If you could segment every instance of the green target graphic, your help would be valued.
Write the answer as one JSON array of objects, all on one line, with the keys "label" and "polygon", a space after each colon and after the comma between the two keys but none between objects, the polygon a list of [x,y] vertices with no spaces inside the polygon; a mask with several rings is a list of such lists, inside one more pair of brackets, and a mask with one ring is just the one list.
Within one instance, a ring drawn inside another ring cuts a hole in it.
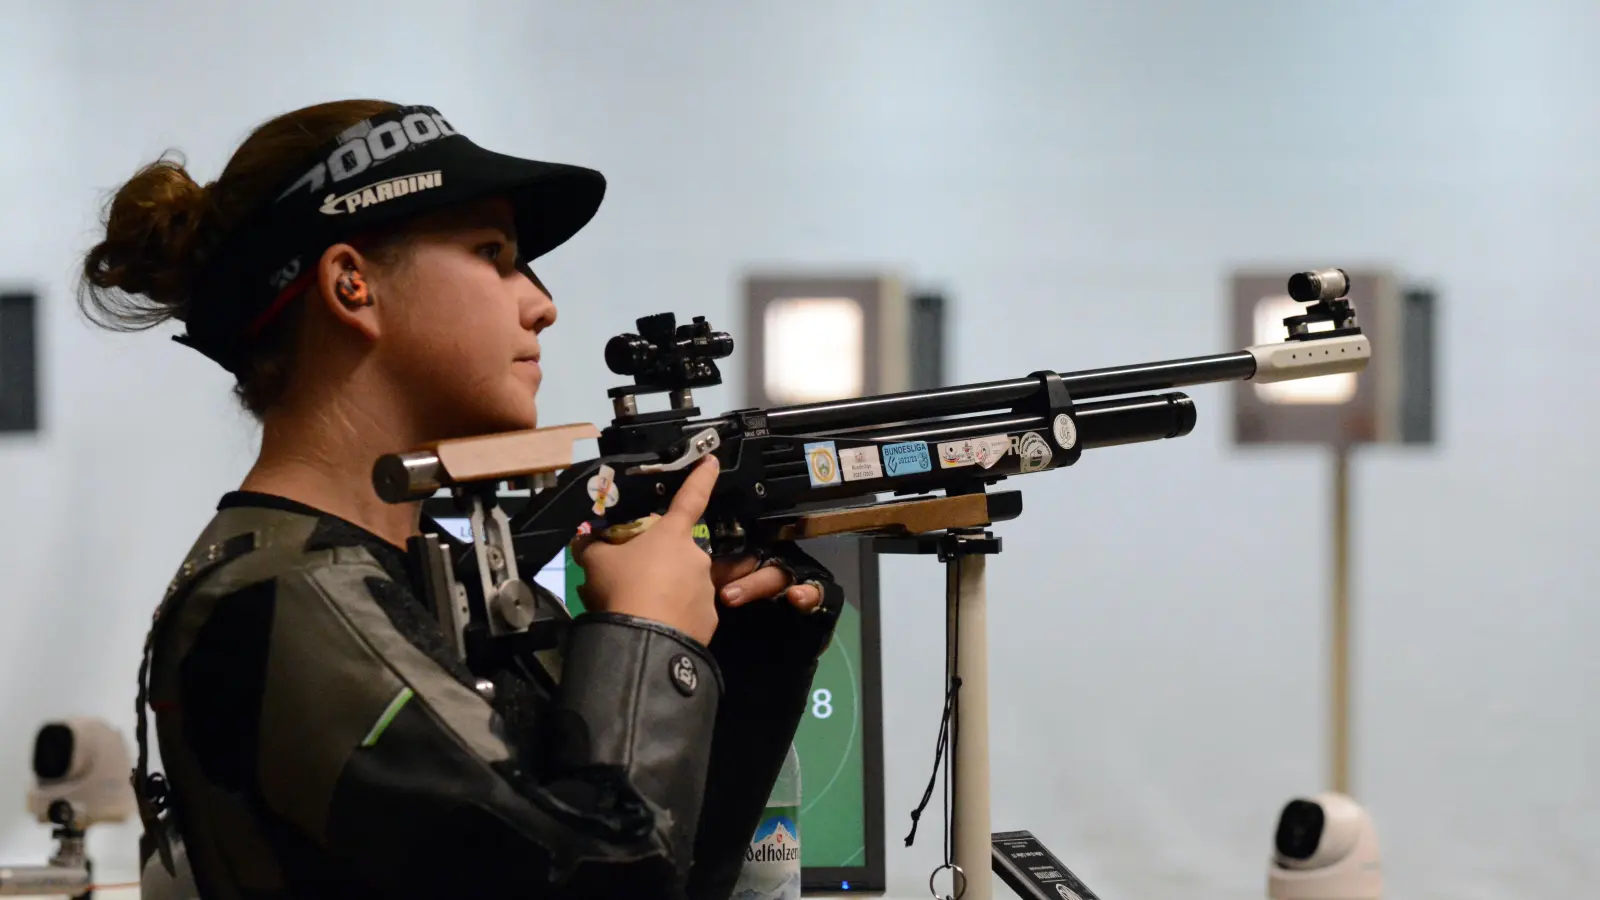
[{"label": "green target graphic", "polygon": [[795,743],[801,770],[801,794],[800,827],[803,864],[808,867],[861,866],[865,861],[864,783],[865,779],[862,728],[861,611],[853,604],[845,604],[833,641],[821,659]]}]

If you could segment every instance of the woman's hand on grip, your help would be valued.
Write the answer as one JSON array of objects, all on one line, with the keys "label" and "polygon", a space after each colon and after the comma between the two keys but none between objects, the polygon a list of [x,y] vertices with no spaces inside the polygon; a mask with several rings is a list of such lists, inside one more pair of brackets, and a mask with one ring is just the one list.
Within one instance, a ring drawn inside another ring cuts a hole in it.
[{"label": "woman's hand on grip", "polygon": [[708,504],[720,467],[715,456],[708,456],[694,469],[676,493],[667,512],[642,533],[621,544],[610,544],[591,535],[580,538],[572,546],[574,560],[585,572],[586,582],[580,590],[586,609],[629,615],[656,621],[682,631],[703,644],[709,644],[717,624],[711,557],[694,540],[693,531]]}]

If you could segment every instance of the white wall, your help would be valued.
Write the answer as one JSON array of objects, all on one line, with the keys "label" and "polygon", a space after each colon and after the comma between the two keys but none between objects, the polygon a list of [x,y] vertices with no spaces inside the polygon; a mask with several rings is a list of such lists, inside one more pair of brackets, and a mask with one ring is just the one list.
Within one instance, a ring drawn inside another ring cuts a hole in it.
[{"label": "white wall", "polygon": [[[599,220],[543,268],[563,313],[549,341],[546,422],[604,418],[602,344],[638,315],[668,309],[735,326],[736,274],[745,264],[887,263],[947,288],[955,300],[953,377],[968,381],[1230,350],[1220,308],[1229,265],[1397,265],[1442,291],[1442,447],[1363,453],[1356,463],[1357,790],[1380,822],[1392,899],[1577,896],[1600,874],[1600,696],[1596,692],[1596,479],[1590,471],[1599,219],[1600,64],[1589,51],[1600,13],[1589,3],[1060,3],[515,3],[78,4],[11,2],[0,30],[0,110],[21,127],[0,132],[0,277],[47,290],[45,434],[0,442],[0,479],[11,514],[0,527],[9,627],[2,631],[0,799],[25,791],[28,737],[40,718],[78,709],[132,726],[133,675],[148,613],[191,538],[251,460],[253,433],[206,362],[157,336],[97,335],[77,319],[66,276],[87,240],[98,194],[171,145],[209,179],[253,123],[292,106],[353,94],[435,104],[481,144],[598,166],[613,185]],[[1231,451],[1224,389],[1200,388],[1201,424],[1187,440],[1089,454],[1075,471],[1027,483],[1027,515],[1001,529],[1007,552],[991,565],[995,827],[1033,829],[1104,897],[1259,897],[1278,806],[1322,785],[1327,462],[1314,454]],[[890,873],[895,896],[921,896],[940,843],[933,827],[908,851],[900,842],[928,774],[940,700],[942,577],[929,560],[886,562],[885,671]],[[44,830],[15,816],[0,843],[6,861],[41,856]],[[130,863],[133,828],[102,836],[105,866]]]}]

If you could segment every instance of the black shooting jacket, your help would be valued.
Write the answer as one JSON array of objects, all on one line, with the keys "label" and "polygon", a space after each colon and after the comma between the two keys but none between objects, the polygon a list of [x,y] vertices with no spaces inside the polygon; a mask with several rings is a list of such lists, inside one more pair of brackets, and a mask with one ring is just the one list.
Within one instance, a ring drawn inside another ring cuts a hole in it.
[{"label": "black shooting jacket", "polygon": [[[572,619],[559,650],[534,670],[493,672],[491,691],[452,654],[405,551],[350,523],[279,497],[237,491],[226,496],[167,592],[146,646],[148,697],[164,772],[152,782],[135,776],[145,806],[145,870],[164,865],[158,831],[182,852],[202,900],[277,900],[281,898],[684,898],[722,900],[730,895],[746,849],[804,711],[810,683],[839,615],[838,587],[819,565],[796,577],[825,584],[825,611],[808,616],[777,600],[720,610],[721,623],[709,648],[669,627],[637,618],[589,612]],[[146,671],[141,670],[140,769],[145,766],[144,713]]]}]

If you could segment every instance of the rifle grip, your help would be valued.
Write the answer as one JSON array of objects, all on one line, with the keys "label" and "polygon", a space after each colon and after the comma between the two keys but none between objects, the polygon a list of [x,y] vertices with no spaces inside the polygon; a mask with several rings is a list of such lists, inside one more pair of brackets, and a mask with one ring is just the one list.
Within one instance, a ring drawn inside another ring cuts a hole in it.
[{"label": "rifle grip", "polygon": [[[592,532],[600,539],[612,545],[623,544],[645,532],[662,518],[661,514],[652,513],[635,520],[602,528],[597,528]],[[693,537],[697,545],[708,553],[712,552],[709,528],[702,522],[695,526]]]},{"label": "rifle grip", "polygon": [[597,536],[606,542],[612,544],[622,544],[642,534],[662,518],[659,514],[653,513],[644,517],[625,523],[609,526],[598,532]]}]

